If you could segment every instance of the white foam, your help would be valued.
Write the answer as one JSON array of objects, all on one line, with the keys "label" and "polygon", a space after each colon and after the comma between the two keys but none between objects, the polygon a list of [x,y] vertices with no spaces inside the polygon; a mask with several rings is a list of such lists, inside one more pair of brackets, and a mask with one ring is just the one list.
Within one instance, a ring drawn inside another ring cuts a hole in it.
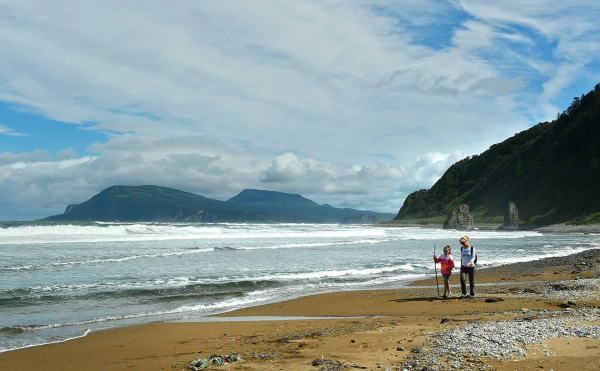
[{"label": "white foam", "polygon": [[297,280],[310,279],[331,278],[349,276],[363,276],[376,275],[384,273],[388,273],[398,271],[410,271],[414,270],[411,264],[404,264],[404,265],[388,267],[378,268],[354,269],[321,271],[301,273],[268,275],[261,277],[261,280]]},{"label": "white foam", "polygon": [[4,270],[7,271],[14,271],[29,270],[33,268],[33,266],[31,265],[23,265],[21,266],[14,266],[0,267],[0,271]]},{"label": "white foam", "polygon": [[534,261],[546,258],[559,257],[567,256],[588,250],[588,248],[579,248],[565,247],[559,250],[537,255],[518,255],[511,257],[505,257],[498,259],[491,258],[480,256],[478,258],[478,266],[495,266],[506,265],[515,263],[526,262]]},{"label": "white foam", "polygon": [[0,353],[21,349],[48,344],[61,343],[80,338],[85,337],[93,331],[91,329],[87,329],[80,335],[76,335],[72,336],[59,340],[53,337],[51,341],[39,342],[29,344],[25,345],[17,346],[9,348],[4,348],[0,347]]},{"label": "white foam", "polygon": [[59,262],[55,262],[51,264],[55,266],[77,265],[98,264],[116,262],[123,262],[131,260],[149,258],[163,257],[185,255],[203,253],[211,252],[214,251],[214,248],[206,248],[204,249],[198,249],[181,251],[177,251],[165,253],[134,255],[117,258],[94,259],[88,260],[77,261]]},{"label": "white foam", "polygon": [[320,247],[333,246],[356,245],[361,244],[375,244],[394,241],[395,239],[386,238],[381,240],[371,239],[365,239],[350,241],[351,240],[339,241],[326,242],[312,243],[291,243],[278,245],[248,246],[229,247],[226,249],[235,250],[251,250],[274,249],[306,248]]},{"label": "white foam", "polygon": [[95,223],[98,225],[77,225],[67,224],[34,226],[28,225],[16,227],[0,228],[0,238],[5,245],[18,245],[52,243],[83,243],[129,241],[174,240],[205,239],[262,239],[295,238],[301,237],[307,239],[340,238],[372,237],[386,236],[385,228],[347,228],[329,225],[293,225],[293,227],[282,225],[235,225],[231,224],[210,226],[203,224],[191,225],[169,224],[147,224],[143,223],[129,224],[121,224]]},{"label": "white foam", "polygon": [[[415,270],[413,265],[409,263],[387,267],[355,269],[330,270],[307,272],[254,275],[250,276],[236,275],[222,276],[217,278],[199,277],[175,277],[167,279],[158,279],[139,281],[122,282],[114,281],[107,281],[88,283],[83,283],[43,285],[34,285],[27,288],[29,294],[74,293],[115,292],[123,290],[148,289],[167,289],[199,284],[206,285],[219,285],[239,282],[292,281],[304,282],[306,280],[333,279],[343,277],[349,278],[375,276],[397,272],[411,272]],[[1,294],[12,290],[0,290]]]}]

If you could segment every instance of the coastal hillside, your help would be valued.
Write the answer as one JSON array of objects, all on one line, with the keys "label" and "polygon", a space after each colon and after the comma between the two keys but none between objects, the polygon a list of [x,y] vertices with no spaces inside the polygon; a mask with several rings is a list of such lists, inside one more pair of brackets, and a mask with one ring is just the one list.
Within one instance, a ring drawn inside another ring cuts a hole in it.
[{"label": "coastal hillside", "polygon": [[208,198],[195,194],[170,188],[151,185],[144,186],[117,186],[109,187],[85,202],[68,206],[63,214],[56,215],[41,219],[45,221],[101,221],[146,222],[158,221],[169,222],[247,222],[255,223],[275,222],[298,223],[302,222],[325,223],[340,223],[343,217],[360,213],[383,214],[366,211],[334,208],[328,205],[319,205],[299,195],[253,190],[246,190],[226,202]]},{"label": "coastal hillside", "polygon": [[468,204],[476,222],[501,221],[508,201],[515,201],[521,221],[530,224],[545,225],[570,221],[583,222],[599,222],[600,202],[600,83],[594,89],[583,96],[574,98],[571,106],[551,122],[543,122],[508,139],[492,146],[485,152],[459,161],[450,167],[441,178],[428,190],[423,189],[410,194],[406,199],[395,220],[425,219],[446,216],[454,208],[461,204]]},{"label": "coastal hillside", "polygon": [[298,194],[291,194],[279,192],[250,189],[247,189],[227,201],[248,207],[260,211],[273,214],[293,216],[307,221],[318,222],[332,221],[339,222],[344,218],[355,216],[362,214],[368,214],[380,217],[384,220],[393,218],[394,214],[365,211],[347,208],[336,208],[326,204],[320,205]]}]

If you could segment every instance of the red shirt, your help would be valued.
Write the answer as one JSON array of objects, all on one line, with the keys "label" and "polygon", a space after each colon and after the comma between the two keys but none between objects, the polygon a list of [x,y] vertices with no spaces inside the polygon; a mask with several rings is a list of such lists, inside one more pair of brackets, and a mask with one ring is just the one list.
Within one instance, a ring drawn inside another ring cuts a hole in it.
[{"label": "red shirt", "polygon": [[435,263],[441,263],[441,274],[451,274],[452,269],[455,267],[454,262],[452,255],[447,255],[443,254],[436,259],[434,259]]}]

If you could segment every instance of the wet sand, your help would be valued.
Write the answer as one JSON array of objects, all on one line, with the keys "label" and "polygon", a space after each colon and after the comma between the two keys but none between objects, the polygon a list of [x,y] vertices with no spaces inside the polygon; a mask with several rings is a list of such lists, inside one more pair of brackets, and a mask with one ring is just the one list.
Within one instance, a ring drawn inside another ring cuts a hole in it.
[{"label": "wet sand", "polygon": [[[85,337],[64,342],[0,353],[0,370],[184,370],[196,358],[235,353],[241,354],[242,361],[211,368],[226,370],[318,370],[326,366],[312,366],[314,359],[330,360],[328,370],[334,370],[335,361],[346,365],[346,369],[389,370],[403,369],[412,362],[419,367],[438,367],[443,364],[449,369],[458,364],[471,369],[498,370],[597,370],[600,363],[600,321],[597,316],[585,314],[600,306],[600,249],[566,258],[541,260],[479,271],[477,275],[477,296],[473,299],[459,299],[455,297],[444,300],[438,296],[434,278],[416,283],[416,288],[393,290],[373,290],[332,293],[303,297],[283,302],[243,309],[219,315],[226,322],[155,323],[92,333]],[[526,356],[512,356],[496,359],[465,353],[458,349],[446,358],[433,355],[436,339],[444,339],[443,331],[452,331],[477,324],[492,323],[500,328],[507,323],[519,323],[548,318],[559,319],[565,317],[572,323],[591,326],[598,336],[568,338],[557,336],[528,347]],[[275,316],[330,317],[326,319],[282,319]],[[451,284],[456,285],[460,282],[456,274],[451,277]],[[260,321],[248,320],[255,316],[266,318]],[[412,353],[417,347],[422,347],[421,353]],[[459,295],[459,287],[453,286],[454,293]],[[430,360],[438,364],[424,366]]]}]

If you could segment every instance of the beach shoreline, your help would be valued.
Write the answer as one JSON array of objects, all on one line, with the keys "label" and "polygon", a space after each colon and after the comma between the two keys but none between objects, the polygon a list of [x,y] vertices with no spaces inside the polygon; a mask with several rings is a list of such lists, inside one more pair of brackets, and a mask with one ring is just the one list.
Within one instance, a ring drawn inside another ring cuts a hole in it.
[{"label": "beach shoreline", "polygon": [[[63,342],[0,353],[0,368],[11,370],[115,370],[130,369],[183,370],[194,359],[234,353],[241,355],[242,361],[212,368],[227,370],[319,370],[311,363],[320,357],[330,360],[331,367],[338,362],[357,368],[401,370],[408,365],[419,367],[435,367],[444,364],[447,369],[467,364],[477,365],[477,369],[498,370],[531,369],[539,367],[561,369],[567,364],[582,370],[593,369],[599,363],[600,331],[600,294],[600,249],[595,249],[565,257],[545,259],[480,270],[477,275],[478,283],[495,282],[503,285],[482,285],[477,287],[477,296],[470,300],[454,298],[441,300],[431,279],[419,281],[412,284],[426,287],[380,290],[343,291],[301,297],[291,300],[242,309],[216,315],[220,318],[229,317],[229,321],[157,323],[94,332],[84,337]],[[460,330],[466,326],[505,326],[523,323],[524,318],[528,321],[566,321],[592,327],[597,335],[577,338],[551,337],[538,344],[523,344],[515,350],[507,343],[507,356],[492,358],[460,351],[438,354],[445,346],[432,341],[452,332],[452,339],[461,339]],[[267,317],[264,321],[247,320],[254,316]],[[459,282],[456,274],[450,278],[454,286]],[[459,289],[453,286],[456,296]]]}]

